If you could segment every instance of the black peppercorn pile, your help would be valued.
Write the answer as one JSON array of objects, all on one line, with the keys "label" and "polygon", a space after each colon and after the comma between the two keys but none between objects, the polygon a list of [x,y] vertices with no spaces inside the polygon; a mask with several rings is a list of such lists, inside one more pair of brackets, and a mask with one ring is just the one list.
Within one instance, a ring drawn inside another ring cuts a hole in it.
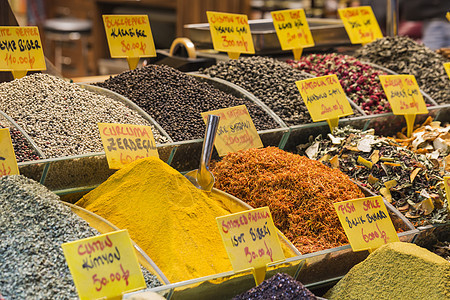
[{"label": "black peppercorn pile", "polygon": [[233,300],[261,300],[265,299],[304,300],[312,299],[311,300],[319,299],[317,297],[299,282],[294,280],[291,276],[282,273],[278,273],[269,279],[265,280],[259,285],[253,288],[248,291],[233,298]]},{"label": "black peppercorn pile", "polygon": [[33,147],[25,138],[21,132],[10,125],[6,120],[0,119],[0,128],[8,128],[10,132],[11,139],[13,146],[17,162],[21,162],[33,160],[38,160],[40,159],[39,155]]},{"label": "black peppercorn pile", "polygon": [[359,59],[369,61],[389,69],[400,74],[409,74],[414,75],[420,88],[439,104],[450,103],[450,87],[448,75],[446,73],[443,64],[450,61],[423,45],[419,44],[407,37],[395,36],[397,37],[386,37],[377,40],[364,46],[356,52],[355,56]]},{"label": "black peppercorn pile", "polygon": [[225,62],[221,62],[216,65],[200,71],[213,77],[217,77],[231,82],[240,86],[252,93],[278,114],[287,125],[294,125],[307,123],[312,121],[305,105],[296,86],[295,82],[299,80],[309,79],[308,75],[298,70],[296,70],[286,63],[269,58],[254,56],[256,57],[242,58]]},{"label": "black peppercorn pile", "polygon": [[274,119],[254,103],[249,100],[238,98],[216,89],[206,83],[202,83],[192,76],[183,73],[168,66],[160,65],[151,65],[146,67],[124,72],[103,82],[95,85],[109,89],[125,96],[138,105],[155,119],[167,132],[174,141],[190,140],[203,137],[205,126],[200,113],[213,110],[241,105],[245,104],[253,121],[258,130],[272,129],[278,127]]}]

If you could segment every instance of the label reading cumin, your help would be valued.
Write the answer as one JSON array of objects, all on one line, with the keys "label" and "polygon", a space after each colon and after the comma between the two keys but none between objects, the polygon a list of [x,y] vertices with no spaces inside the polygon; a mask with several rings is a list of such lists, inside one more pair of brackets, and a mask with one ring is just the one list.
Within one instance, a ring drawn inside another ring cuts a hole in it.
[{"label": "label reading cumin", "polygon": [[146,287],[145,281],[127,230],[121,230],[115,232],[75,241],[62,244],[62,248],[80,298],[81,299],[106,299],[120,296],[125,292],[135,291]]},{"label": "label reading cumin", "polygon": [[335,209],[342,225],[351,245],[353,251],[358,251],[375,249],[387,243],[400,241],[393,225],[381,196],[368,197],[350,200],[341,202],[333,203]]},{"label": "label reading cumin", "polygon": [[100,134],[108,163],[110,169],[119,169],[130,163],[143,158],[151,156],[159,157],[152,131],[150,126],[124,124],[98,123]]},{"label": "label reading cumin", "polygon": [[363,6],[359,7],[355,7],[340,9],[338,9],[339,16],[343,22],[348,35],[352,44],[364,44],[369,43],[383,37],[383,36],[378,23],[370,6]]},{"label": "label reading cumin", "polygon": [[9,130],[8,128],[3,128],[5,129],[0,129],[0,176],[11,175],[19,175],[19,172],[15,154]]}]

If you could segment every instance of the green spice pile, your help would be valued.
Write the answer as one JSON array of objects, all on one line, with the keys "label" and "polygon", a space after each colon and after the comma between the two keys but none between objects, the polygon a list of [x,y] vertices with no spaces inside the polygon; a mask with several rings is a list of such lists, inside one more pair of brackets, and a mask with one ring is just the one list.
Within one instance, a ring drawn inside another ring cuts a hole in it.
[{"label": "green spice pile", "polygon": [[450,298],[450,262],[449,262],[425,249],[409,243],[396,242],[384,245],[369,255],[367,259],[353,267],[344,278],[339,281],[334,287],[325,294],[325,298],[332,300],[337,299],[355,300],[368,299],[418,299],[441,300]]},{"label": "green spice pile", "polygon": [[270,208],[275,224],[301,253],[308,253],[339,246],[349,243],[331,203],[364,197],[359,188],[344,174],[338,170],[334,170],[318,162],[299,155],[289,153],[274,147],[259,149],[253,149],[227,154],[220,162],[214,162],[211,168],[216,180],[215,187],[237,197],[255,208],[266,206]]},{"label": "green spice pile", "polygon": [[420,88],[439,104],[449,103],[450,99],[450,88],[449,79],[444,68],[443,64],[450,61],[423,45],[422,45],[407,37],[397,36],[394,37],[384,37],[366,45],[356,51],[355,56],[363,61],[368,61],[389,69],[400,74],[409,74],[414,75]]},{"label": "green spice pile", "polygon": [[[448,205],[443,188],[443,179],[439,170],[424,154],[417,154],[403,147],[391,139],[374,135],[373,130],[364,132],[348,127],[334,130],[333,135],[328,134],[328,139],[323,139],[320,135],[304,152],[312,159],[316,159],[331,167],[338,169],[371,190],[382,195],[408,217],[415,226],[448,222]],[[299,153],[303,153],[305,147],[302,145],[298,147]]]}]

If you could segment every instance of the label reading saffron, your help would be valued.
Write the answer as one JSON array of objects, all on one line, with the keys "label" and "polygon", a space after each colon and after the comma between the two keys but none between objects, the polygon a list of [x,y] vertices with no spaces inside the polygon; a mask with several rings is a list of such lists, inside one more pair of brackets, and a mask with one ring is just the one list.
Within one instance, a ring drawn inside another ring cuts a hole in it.
[{"label": "label reading saffron", "polygon": [[314,41],[310,30],[307,21],[304,9],[293,9],[291,10],[287,10],[277,11],[271,12],[275,29],[282,48],[284,50],[289,50],[302,48],[313,47],[314,45]]},{"label": "label reading saffron", "polygon": [[0,26],[0,70],[5,71],[18,71],[41,70],[46,70],[45,58],[44,57],[42,45],[39,33],[38,27],[32,26],[27,26],[23,27],[15,26],[10,27],[6,26]]},{"label": "label reading saffron", "polygon": [[232,214],[216,218],[221,236],[234,271],[236,272],[251,268],[259,269],[265,268],[267,264],[283,260],[285,259],[278,237],[277,229],[274,225],[270,211],[268,207],[264,207],[256,209],[250,210]]},{"label": "label reading saffron", "polygon": [[108,163],[110,169],[119,169],[130,163],[140,159],[152,156],[159,157],[152,131],[150,126],[124,124],[98,123],[99,130]]},{"label": "label reading saffron", "polygon": [[383,37],[383,36],[378,23],[370,6],[362,6],[360,7],[354,7],[339,9],[338,10],[339,15],[344,24],[344,26],[352,44],[362,44],[369,43],[375,40]]},{"label": "label reading saffron", "polygon": [[341,223],[348,238],[353,251],[359,251],[371,249],[375,249],[387,243],[400,241],[393,225],[381,196],[375,196],[373,197],[361,198],[335,203],[333,204]]},{"label": "label reading saffron", "polygon": [[8,128],[3,128],[5,129],[0,129],[0,176],[11,175],[19,175],[19,172],[17,163],[11,138],[10,133]]},{"label": "label reading saffron", "polygon": [[121,230],[115,232],[62,244],[62,248],[76,287],[80,299],[91,299],[110,298],[120,296],[125,292],[130,292],[145,288],[146,284],[127,230]]},{"label": "label reading saffron", "polygon": [[448,63],[444,63],[444,67],[448,76],[449,76],[449,80],[450,78],[450,62],[446,62]]},{"label": "label reading saffron", "polygon": [[231,53],[241,53],[254,54],[255,52],[247,16],[243,14],[235,14],[207,11],[207,16],[214,48],[216,50]]},{"label": "label reading saffron", "polygon": [[215,141],[215,146],[219,156],[223,156],[230,152],[236,152],[240,150],[245,150],[253,148],[259,148],[263,147],[262,142],[245,105],[238,106],[201,113],[203,119],[206,123],[207,115],[211,114],[220,116],[219,125]]}]

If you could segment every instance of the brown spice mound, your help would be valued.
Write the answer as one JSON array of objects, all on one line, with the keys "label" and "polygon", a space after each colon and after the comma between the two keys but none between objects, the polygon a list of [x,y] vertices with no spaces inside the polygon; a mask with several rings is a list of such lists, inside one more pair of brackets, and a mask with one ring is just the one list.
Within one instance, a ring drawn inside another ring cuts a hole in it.
[{"label": "brown spice mound", "polygon": [[303,253],[308,253],[340,246],[348,242],[332,203],[342,201],[364,197],[357,185],[350,181],[349,177],[338,170],[329,168],[321,163],[296,154],[289,153],[274,147],[259,149],[253,149],[228,154],[219,162],[214,162],[211,168],[216,180],[215,187],[237,197],[255,208],[266,206],[270,208],[275,224],[296,247]]}]

